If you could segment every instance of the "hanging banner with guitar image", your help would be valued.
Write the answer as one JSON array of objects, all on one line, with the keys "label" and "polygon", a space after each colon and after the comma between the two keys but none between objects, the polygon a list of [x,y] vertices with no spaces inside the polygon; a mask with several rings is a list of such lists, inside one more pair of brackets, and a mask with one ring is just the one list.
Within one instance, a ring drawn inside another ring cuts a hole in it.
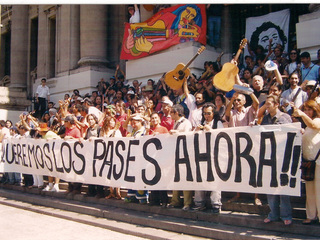
[{"label": "hanging banner with guitar image", "polygon": [[145,22],[132,24],[126,23],[125,28],[122,46],[122,49],[120,58],[123,60],[129,60],[144,57],[156,52],[169,48],[169,47],[183,42],[192,41],[197,41],[204,45],[206,44],[206,10],[204,4],[189,4],[185,5],[179,5],[165,9],[157,13]]}]

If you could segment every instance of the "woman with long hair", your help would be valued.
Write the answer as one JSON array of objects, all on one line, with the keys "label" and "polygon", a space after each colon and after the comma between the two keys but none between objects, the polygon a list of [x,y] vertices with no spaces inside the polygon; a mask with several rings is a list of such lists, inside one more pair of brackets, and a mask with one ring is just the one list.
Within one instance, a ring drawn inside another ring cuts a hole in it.
[{"label": "woman with long hair", "polygon": [[[104,120],[103,125],[100,132],[99,137],[122,137],[122,135],[119,129],[120,125],[116,123],[116,118],[112,116],[106,116],[106,118]],[[114,198],[118,199],[122,199],[121,198],[120,188],[116,188],[110,187],[110,192],[106,199]],[[115,194],[114,192],[115,190]]]},{"label": "woman with long hair", "polygon": [[285,75],[289,76],[291,73],[296,72],[300,73],[300,69],[301,65],[298,51],[296,49],[292,49],[290,52],[289,57],[289,63],[285,68]]},{"label": "woman with long hair", "polygon": [[302,149],[303,159],[310,161],[316,160],[315,173],[315,177],[313,181],[305,181],[306,193],[306,211],[307,219],[303,221],[303,224],[308,224],[319,223],[320,213],[320,162],[319,158],[315,159],[318,154],[320,147],[320,108],[318,104],[313,100],[308,100],[302,105],[301,109],[294,109],[293,116],[301,118],[303,122],[306,126],[305,130],[302,136]]}]

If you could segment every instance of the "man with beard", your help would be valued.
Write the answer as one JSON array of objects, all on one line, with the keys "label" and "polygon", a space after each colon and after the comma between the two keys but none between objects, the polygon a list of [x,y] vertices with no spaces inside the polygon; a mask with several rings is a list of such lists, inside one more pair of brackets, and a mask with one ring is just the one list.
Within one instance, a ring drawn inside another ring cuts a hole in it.
[{"label": "man with beard", "polygon": [[297,73],[293,72],[294,73],[290,74],[289,79],[290,88],[284,91],[281,95],[281,104],[286,110],[290,115],[292,111],[290,107],[296,106],[294,107],[299,108],[307,99],[308,101],[308,94],[304,91],[303,91],[301,87],[298,86],[299,81],[299,77]]},{"label": "man with beard", "polygon": [[183,85],[183,91],[181,91],[185,97],[184,102],[189,111],[188,117],[185,113],[186,118],[190,121],[192,125],[192,129],[194,129],[201,123],[202,115],[202,106],[204,105],[205,101],[203,93],[199,92],[194,95],[190,94],[186,81],[185,81]]},{"label": "man with beard", "polygon": [[[205,102],[205,101],[204,97],[202,93],[196,93],[194,97],[195,97],[195,101],[191,104],[189,105],[190,113],[188,120],[191,122],[192,126],[193,130],[194,129],[201,123],[202,115],[202,108]],[[191,95],[190,94],[186,94],[187,98]]]}]

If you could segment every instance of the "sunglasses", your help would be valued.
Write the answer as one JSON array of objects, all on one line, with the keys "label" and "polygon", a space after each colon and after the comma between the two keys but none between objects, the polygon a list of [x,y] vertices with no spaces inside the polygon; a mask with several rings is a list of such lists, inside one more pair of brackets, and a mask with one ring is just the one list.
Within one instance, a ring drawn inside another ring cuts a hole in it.
[{"label": "sunglasses", "polygon": [[294,52],[291,52],[290,55],[296,55],[298,53]]}]

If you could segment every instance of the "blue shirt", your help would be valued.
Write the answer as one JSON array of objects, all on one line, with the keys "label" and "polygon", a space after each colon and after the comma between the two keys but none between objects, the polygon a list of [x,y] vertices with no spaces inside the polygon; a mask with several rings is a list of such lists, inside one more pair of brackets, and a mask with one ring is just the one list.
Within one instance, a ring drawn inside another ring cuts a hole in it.
[{"label": "blue shirt", "polygon": [[319,76],[319,70],[320,66],[318,65],[314,65],[316,64],[311,63],[309,67],[307,69],[303,64],[301,69],[302,77],[302,81],[307,80],[318,80]]}]

